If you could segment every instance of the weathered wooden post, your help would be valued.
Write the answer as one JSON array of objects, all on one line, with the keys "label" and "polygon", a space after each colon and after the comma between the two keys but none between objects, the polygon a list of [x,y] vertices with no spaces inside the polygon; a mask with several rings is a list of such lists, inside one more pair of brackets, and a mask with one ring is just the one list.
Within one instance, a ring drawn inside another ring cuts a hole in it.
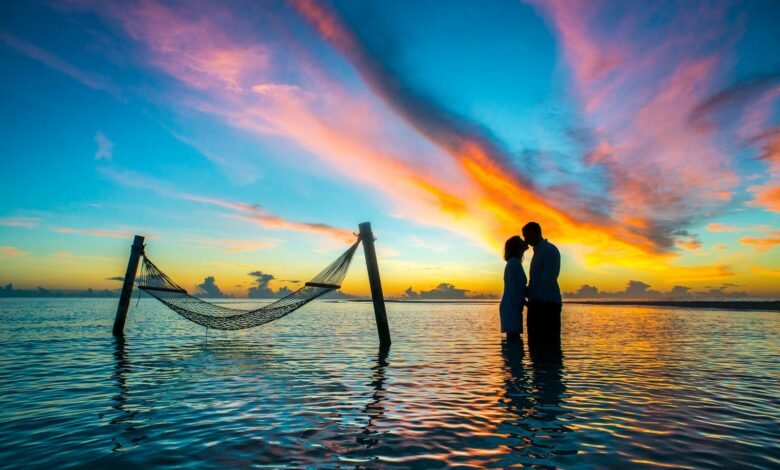
[{"label": "weathered wooden post", "polygon": [[123,336],[123,332],[125,324],[127,313],[133,290],[133,285],[135,281],[138,266],[140,258],[144,251],[144,237],[136,235],[132,246],[125,277],[119,301],[113,328],[113,336]]},{"label": "weathered wooden post", "polygon": [[359,224],[359,233],[363,245],[369,280],[378,333],[380,341],[380,347],[385,348],[390,346],[391,339],[378,266],[374,244],[374,237],[372,231],[370,222],[366,222]]}]

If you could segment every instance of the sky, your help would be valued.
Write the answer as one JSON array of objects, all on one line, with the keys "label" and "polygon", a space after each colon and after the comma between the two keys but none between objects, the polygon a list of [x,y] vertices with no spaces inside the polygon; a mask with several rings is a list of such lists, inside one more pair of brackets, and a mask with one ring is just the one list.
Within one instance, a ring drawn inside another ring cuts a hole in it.
[{"label": "sky", "polygon": [[[189,291],[204,283],[240,297],[252,287],[291,289],[315,275],[349,246],[360,222],[373,223],[384,290],[389,296],[444,291],[478,295],[501,294],[504,242],[530,220],[541,224],[545,236],[562,251],[561,289],[568,292],[617,292],[643,286],[647,292],[743,292],[755,297],[780,297],[780,6],[775,1],[657,2],[593,1],[254,1],[198,2],[64,0],[2,2],[0,10],[0,283],[22,288],[117,289],[134,233],[147,236],[147,256]],[[357,256],[342,290],[359,296],[369,292],[363,258]]]}]

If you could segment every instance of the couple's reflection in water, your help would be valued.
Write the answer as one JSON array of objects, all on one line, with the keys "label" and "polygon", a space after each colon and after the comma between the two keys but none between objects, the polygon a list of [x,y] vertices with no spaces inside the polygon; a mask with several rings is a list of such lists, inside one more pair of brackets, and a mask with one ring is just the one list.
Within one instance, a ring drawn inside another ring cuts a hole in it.
[{"label": "couple's reflection in water", "polygon": [[529,336],[527,344],[529,361],[525,362],[525,347],[522,336],[514,341],[502,341],[501,348],[504,361],[504,404],[514,416],[503,421],[505,429],[514,442],[509,445],[515,452],[538,463],[538,459],[550,459],[557,456],[576,454],[576,450],[569,448],[565,445],[565,436],[569,431],[563,420],[567,411],[562,405],[566,389],[563,352],[560,337],[555,335]]}]

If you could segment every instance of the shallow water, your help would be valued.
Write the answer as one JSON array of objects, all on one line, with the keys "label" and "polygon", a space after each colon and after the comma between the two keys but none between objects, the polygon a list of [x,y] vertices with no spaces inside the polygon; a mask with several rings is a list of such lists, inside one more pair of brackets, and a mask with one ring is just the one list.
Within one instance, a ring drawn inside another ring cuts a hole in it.
[{"label": "shallow water", "polygon": [[110,335],[115,300],[48,299],[4,299],[0,301],[0,466],[201,467],[231,466],[422,467],[535,465],[545,467],[613,467],[627,464],[668,467],[779,467],[780,455],[780,313],[574,305],[564,306],[562,355],[534,353],[526,345],[501,343],[496,304],[387,304],[394,344],[387,354],[380,353],[370,303],[316,302],[272,324],[239,332],[206,331],[147,298],[131,308],[124,342]]}]

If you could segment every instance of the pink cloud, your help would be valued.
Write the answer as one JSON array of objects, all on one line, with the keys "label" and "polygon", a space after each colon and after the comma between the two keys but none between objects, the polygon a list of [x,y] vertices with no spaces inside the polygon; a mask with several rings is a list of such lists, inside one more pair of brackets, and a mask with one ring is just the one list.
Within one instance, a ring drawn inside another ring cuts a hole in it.
[{"label": "pink cloud", "polygon": [[[740,179],[732,167],[732,152],[722,146],[713,135],[696,131],[690,125],[691,112],[712,94],[731,45],[740,34],[739,28],[728,28],[728,9],[724,6],[692,6],[673,10],[649,4],[640,9],[616,2],[551,1],[532,1],[552,23],[559,36],[564,56],[573,73],[575,87],[587,122],[600,141],[588,157],[588,163],[605,166],[610,175],[610,195],[614,202],[613,217],[622,223],[653,231],[681,225],[702,212],[714,209],[729,201]],[[655,26],[651,29],[646,28],[651,17]]]},{"label": "pink cloud", "polygon": [[[98,11],[110,19],[120,24],[129,37],[145,45],[148,53],[147,58],[152,65],[194,88],[203,90],[217,88],[238,92],[254,82],[254,78],[265,74],[269,64],[270,52],[266,47],[255,41],[239,42],[242,32],[220,26],[220,21],[231,21],[233,15],[217,3],[207,3],[198,7],[173,9],[169,6],[153,0],[141,0],[130,5],[102,3],[95,4]],[[231,23],[234,28],[241,23]]]},{"label": "pink cloud", "polygon": [[[434,108],[402,107],[388,95],[379,94],[380,100],[356,86],[345,87],[333,81],[319,68],[317,59],[287,43],[297,54],[284,67],[297,70],[307,84],[277,82],[272,64],[254,56],[267,49],[255,34],[233,34],[247,29],[240,19],[221,11],[210,16],[180,15],[152,2],[143,2],[139,9],[119,7],[109,15],[133,37],[146,45],[146,61],[192,88],[181,100],[180,105],[219,117],[235,127],[255,133],[283,136],[309,152],[311,161],[305,163],[306,168],[326,168],[335,179],[344,176],[383,195],[393,204],[393,213],[420,223],[442,227],[493,248],[500,246],[501,234],[516,232],[524,219],[535,219],[544,225],[548,234],[562,240],[605,250],[603,260],[616,259],[615,252],[643,257],[659,248],[649,235],[654,226],[638,218],[631,223],[615,224],[612,220],[585,215],[583,211],[567,211],[555,206],[534,191],[531,183],[507,168],[506,155],[499,144],[479,132],[469,133],[470,123],[453,124],[456,118],[438,114]],[[321,226],[285,220],[239,203],[169,192],[173,196],[222,207],[236,212],[231,216],[269,227],[316,231],[331,231]],[[357,46],[351,33],[330,16],[317,16],[323,11],[313,2],[296,3],[316,25],[317,31],[349,53]],[[231,57],[228,68],[219,61],[202,60],[180,64],[183,57],[210,57],[215,47]],[[671,84],[682,87],[686,79],[707,73],[709,64],[694,64]],[[389,129],[424,143],[412,153],[403,144],[403,139]],[[617,142],[608,146],[621,157],[628,142]],[[673,97],[664,96],[657,112],[662,112]],[[644,197],[632,188],[626,189],[627,198]],[[683,163],[668,166],[673,170],[686,170]],[[153,21],[144,21],[152,12],[157,12]],[[714,187],[710,191],[722,194],[723,188]],[[679,176],[673,189],[681,188]],[[700,177],[694,170],[684,174]]]}]

